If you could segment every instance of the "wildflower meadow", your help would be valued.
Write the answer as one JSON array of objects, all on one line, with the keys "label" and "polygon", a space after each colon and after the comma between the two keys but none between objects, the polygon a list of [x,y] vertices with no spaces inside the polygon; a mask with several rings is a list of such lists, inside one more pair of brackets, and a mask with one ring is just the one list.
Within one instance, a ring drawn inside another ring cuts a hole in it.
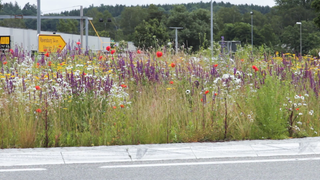
[{"label": "wildflower meadow", "polygon": [[22,47],[16,47],[1,55],[0,83],[0,148],[54,147],[75,146],[121,145],[130,144],[195,142],[255,139],[277,139],[318,136],[320,124],[319,100],[320,86],[320,61],[318,57],[307,56],[297,56],[293,54],[269,53],[257,48],[252,51],[251,47],[240,47],[236,53],[230,56],[215,50],[214,57],[210,57],[210,51],[200,51],[196,54],[183,51],[176,53],[170,48],[162,48],[132,52],[121,52],[109,47],[105,51],[97,52],[80,49],[80,43],[73,45],[69,45],[62,51],[31,55],[24,51]]}]

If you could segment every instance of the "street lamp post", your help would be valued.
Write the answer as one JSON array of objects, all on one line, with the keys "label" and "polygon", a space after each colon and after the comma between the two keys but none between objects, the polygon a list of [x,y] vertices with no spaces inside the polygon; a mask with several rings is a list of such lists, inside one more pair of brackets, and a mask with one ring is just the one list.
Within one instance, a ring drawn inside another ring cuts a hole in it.
[{"label": "street lamp post", "polygon": [[302,56],[302,23],[301,22],[297,22],[295,23],[300,25],[300,56]]},{"label": "street lamp post", "polygon": [[37,0],[37,34],[40,34],[41,30],[41,17],[40,4],[40,0]]},{"label": "street lamp post", "polygon": [[179,29],[183,29],[183,27],[170,27],[170,29],[175,29],[175,48],[176,54],[178,51],[178,35],[177,30]]},{"label": "street lamp post", "polygon": [[211,58],[213,58],[213,5],[212,0],[211,1],[211,32],[210,30],[211,34]]},{"label": "street lamp post", "polygon": [[254,15],[253,11],[250,12],[251,16],[251,40],[252,50],[253,48],[253,13]]}]

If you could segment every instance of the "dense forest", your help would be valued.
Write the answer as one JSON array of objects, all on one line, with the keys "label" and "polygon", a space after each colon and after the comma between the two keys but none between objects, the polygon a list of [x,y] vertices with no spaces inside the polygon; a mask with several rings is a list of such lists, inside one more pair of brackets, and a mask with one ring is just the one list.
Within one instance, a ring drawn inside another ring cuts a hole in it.
[{"label": "dense forest", "polygon": [[[241,41],[242,44],[251,44],[251,17],[253,20],[254,46],[267,46],[274,50],[289,52],[298,52],[300,45],[300,25],[295,22],[302,22],[303,53],[307,53],[311,50],[320,47],[320,33],[317,21],[320,22],[318,17],[320,8],[320,0],[275,0],[276,4],[274,7],[251,5],[246,4],[242,5],[235,5],[228,3],[213,1],[214,41],[220,41],[222,35],[226,41],[233,40]],[[163,5],[129,6],[121,5],[111,6],[109,5],[91,6],[84,8],[84,16],[93,17],[93,23],[100,36],[110,37],[116,41],[124,40],[127,41],[133,41],[135,45],[142,48],[151,46],[156,44],[163,45],[174,40],[174,31],[168,27],[184,27],[178,32],[179,40],[179,44],[195,50],[202,48],[208,48],[210,45],[210,2],[202,2],[196,3],[181,4],[171,5],[167,4]],[[41,27],[43,31],[53,31],[69,33],[79,33],[79,21],[75,20],[46,20],[42,20]],[[37,10],[36,5],[28,3],[21,7],[16,3],[1,3],[0,15],[37,15]],[[0,21],[0,26],[21,28],[36,29],[36,20],[24,19],[5,19]],[[43,15],[79,16],[80,10],[76,9],[69,11],[64,11],[60,13],[48,14]],[[97,35],[91,26],[89,30],[89,35]],[[253,15],[249,14],[253,11]]]}]

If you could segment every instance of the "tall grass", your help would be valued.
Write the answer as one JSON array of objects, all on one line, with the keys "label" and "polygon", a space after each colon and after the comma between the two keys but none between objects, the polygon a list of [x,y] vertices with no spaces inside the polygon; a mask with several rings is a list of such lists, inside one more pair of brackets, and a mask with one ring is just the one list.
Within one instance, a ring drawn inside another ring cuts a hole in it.
[{"label": "tall grass", "polygon": [[[319,61],[310,57],[297,57],[290,55],[272,57],[259,54],[253,56],[245,49],[240,49],[233,60],[217,54],[212,61],[205,55],[180,53],[175,55],[164,49],[164,57],[157,58],[154,53],[145,52],[145,54],[131,53],[124,55],[96,54],[88,51],[82,52],[69,46],[64,52],[51,53],[49,57],[41,56],[29,57],[21,50],[17,49],[10,53],[2,56],[0,108],[0,148],[76,146],[118,145],[131,144],[187,142],[256,139],[275,139],[293,137],[317,136],[319,132],[319,94],[320,80],[318,72]],[[260,70],[253,70],[253,64]]]}]

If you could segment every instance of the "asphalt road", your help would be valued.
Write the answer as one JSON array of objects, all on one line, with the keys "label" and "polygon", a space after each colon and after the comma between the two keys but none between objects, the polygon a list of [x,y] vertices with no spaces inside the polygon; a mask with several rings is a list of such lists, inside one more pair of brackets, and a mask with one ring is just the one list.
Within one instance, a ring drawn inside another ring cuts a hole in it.
[{"label": "asphalt road", "polygon": [[293,180],[295,179],[300,180],[304,179],[311,180],[320,178],[320,155],[303,155],[291,156],[252,157],[238,158],[237,157],[227,158],[200,159],[194,160],[176,160],[154,161],[145,161],[96,163],[82,164],[68,164],[48,165],[26,166],[0,166],[0,179],[3,180],[30,180],[58,179],[69,180],[105,179],[110,180],[116,179],[127,180],[168,180],[182,180],[221,179],[251,179],[284,180],[288,179]]}]

